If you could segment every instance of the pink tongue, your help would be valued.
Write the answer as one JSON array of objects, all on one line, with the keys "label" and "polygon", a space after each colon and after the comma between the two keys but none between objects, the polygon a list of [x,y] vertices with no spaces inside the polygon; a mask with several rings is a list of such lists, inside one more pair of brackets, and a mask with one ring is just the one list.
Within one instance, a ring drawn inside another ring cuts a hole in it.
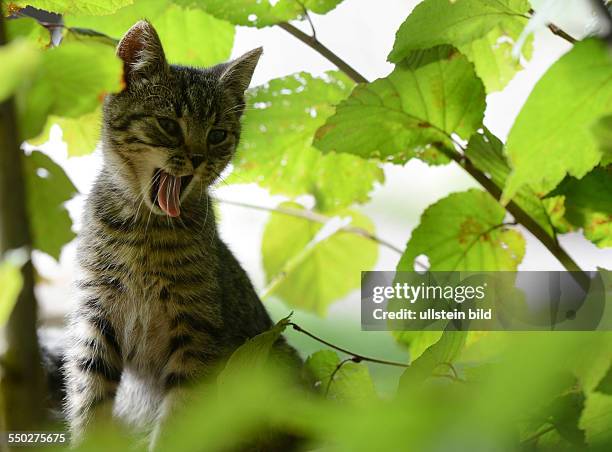
[{"label": "pink tongue", "polygon": [[178,217],[180,214],[180,200],[179,200],[181,188],[181,179],[162,171],[160,175],[160,183],[158,193],[158,201],[161,208],[166,214],[172,217]]}]

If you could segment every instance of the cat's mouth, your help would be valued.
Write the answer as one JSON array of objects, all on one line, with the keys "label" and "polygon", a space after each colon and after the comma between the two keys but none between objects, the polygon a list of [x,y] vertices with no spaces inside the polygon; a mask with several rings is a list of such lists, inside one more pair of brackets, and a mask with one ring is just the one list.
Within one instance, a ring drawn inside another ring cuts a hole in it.
[{"label": "cat's mouth", "polygon": [[159,208],[170,217],[178,217],[180,214],[180,208],[181,196],[193,178],[193,175],[181,176],[174,176],[159,168],[154,171],[152,178],[152,183],[150,195],[151,203]]}]

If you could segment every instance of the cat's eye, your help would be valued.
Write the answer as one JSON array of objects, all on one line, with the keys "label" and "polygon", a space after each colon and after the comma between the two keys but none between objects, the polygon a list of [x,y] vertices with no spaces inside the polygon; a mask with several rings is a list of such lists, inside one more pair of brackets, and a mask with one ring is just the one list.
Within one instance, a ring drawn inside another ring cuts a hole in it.
[{"label": "cat's eye", "polygon": [[222,143],[227,137],[227,131],[220,129],[214,129],[209,132],[208,137],[207,139],[209,144],[216,145]]},{"label": "cat's eye", "polygon": [[157,118],[158,123],[165,133],[172,137],[180,137],[182,132],[181,133],[181,128],[179,124],[173,119],[160,117],[161,118]]}]

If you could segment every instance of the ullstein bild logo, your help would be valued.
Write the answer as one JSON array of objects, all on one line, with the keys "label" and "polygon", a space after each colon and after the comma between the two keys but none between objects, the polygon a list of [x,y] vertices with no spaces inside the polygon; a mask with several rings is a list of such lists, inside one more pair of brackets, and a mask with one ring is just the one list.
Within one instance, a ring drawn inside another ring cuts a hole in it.
[{"label": "ullstein bild logo", "polygon": [[495,331],[562,330],[583,331],[612,331],[612,309],[611,300],[612,274],[606,271],[589,272],[586,279],[583,273],[526,271],[517,272],[363,272],[361,290],[361,321],[363,330],[444,330],[450,321],[457,330]]}]

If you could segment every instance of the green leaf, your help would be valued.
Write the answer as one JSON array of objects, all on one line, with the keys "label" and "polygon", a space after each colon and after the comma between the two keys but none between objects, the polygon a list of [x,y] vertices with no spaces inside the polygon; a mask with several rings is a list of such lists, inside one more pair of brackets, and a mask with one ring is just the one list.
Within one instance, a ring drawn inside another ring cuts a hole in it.
[{"label": "green leaf", "polygon": [[94,150],[100,137],[102,108],[97,108],[96,110],[76,118],[69,118],[50,115],[44,129],[38,137],[28,140],[29,143],[36,146],[44,143],[49,140],[51,128],[55,124],[59,125],[62,131],[62,139],[67,145],[67,151],[69,156],[81,156],[89,154]]},{"label": "green leaf", "polygon": [[247,26],[260,28],[295,19],[303,14],[304,8],[318,14],[324,14],[335,8],[343,0],[279,0],[275,1],[267,0],[254,1],[250,0],[178,0],[177,3],[188,6],[196,6],[216,17],[237,25]]},{"label": "green leaf", "polygon": [[270,329],[252,338],[247,339],[239,348],[234,351],[228,360],[223,370],[218,377],[218,382],[223,382],[228,376],[248,369],[252,371],[266,366],[273,350],[274,345],[279,339],[290,322],[291,314],[280,320]]},{"label": "green leaf", "polygon": [[35,19],[27,17],[21,17],[18,19],[5,20],[6,34],[9,41],[20,39],[25,39],[36,47],[41,49],[49,47],[51,40],[51,35],[49,30],[37,22]]},{"label": "green leaf", "polygon": [[398,266],[398,270],[413,271],[415,258],[422,254],[428,255],[431,271],[451,271],[474,270],[484,271],[507,270],[515,270],[523,257],[525,249],[525,241],[520,233],[503,225],[505,210],[487,193],[476,189],[472,189],[464,192],[454,193],[428,207],[422,215],[420,223],[413,232]]},{"label": "green leaf", "polygon": [[44,51],[40,65],[28,88],[20,91],[17,98],[17,103],[20,120],[21,132],[25,139],[37,136],[45,124],[48,114],[67,117],[76,117],[92,111],[101,104],[105,94],[120,89],[121,75],[121,62],[116,56],[113,48],[97,43],[65,42],[61,46]]},{"label": "green leaf", "polygon": [[30,216],[34,248],[44,252],[59,260],[61,248],[76,236],[71,229],[72,222],[63,204],[70,199],[78,192],[61,167],[44,154],[35,150],[31,155],[25,157],[26,186],[28,195],[28,208]]},{"label": "green leaf", "polygon": [[589,450],[600,451],[609,450],[610,444],[612,444],[612,395],[603,394],[594,392],[587,395],[585,406],[580,420],[579,427],[585,431],[587,445],[589,446]]},{"label": "green leaf", "polygon": [[133,5],[123,8],[111,16],[105,17],[67,16],[66,21],[67,25],[74,27],[89,28],[116,38],[121,38],[126,31],[139,20],[145,17],[153,24],[161,39],[166,56],[170,63],[210,66],[224,61],[230,57],[234,35],[234,27],[226,22],[217,19],[199,9],[185,8],[164,0],[137,0]]},{"label": "green leaf", "polygon": [[[337,230],[330,235],[318,235],[324,225],[320,223],[280,213],[272,213],[263,235],[262,244],[263,264],[269,286],[267,295],[274,295],[282,299],[287,305],[321,315],[325,314],[329,305],[348,294],[352,290],[358,288],[360,284],[361,271],[367,271],[373,267],[377,259],[377,244],[357,234]],[[347,210],[338,212],[334,222],[350,218],[350,225],[373,232],[373,224],[368,218],[354,211]],[[286,209],[293,209],[299,213],[304,208],[294,203],[284,203],[280,207]],[[328,221],[328,232],[333,232]]]},{"label": "green leaf", "polygon": [[592,129],[599,146],[603,154],[600,162],[602,166],[612,164],[612,115],[609,115],[602,118],[596,122]]},{"label": "green leaf", "polygon": [[13,94],[18,87],[34,73],[40,61],[40,53],[33,44],[23,39],[19,39],[0,47],[0,61],[2,61],[2,71],[0,71],[0,103]]},{"label": "green leaf", "polygon": [[585,431],[579,427],[580,417],[584,408],[585,396],[581,391],[572,390],[555,398],[549,407],[551,417],[550,421],[562,437],[571,443],[578,446],[585,447]]},{"label": "green leaf", "polygon": [[565,217],[571,224],[584,230],[584,235],[600,248],[612,246],[612,169],[597,167],[581,179],[576,179],[572,177],[566,177],[558,187],[551,192],[551,196],[565,195]]},{"label": "green leaf", "polygon": [[595,391],[603,393],[608,395],[612,395],[612,364],[611,364],[606,374],[601,380],[595,389]]},{"label": "green leaf", "polygon": [[[365,364],[352,362],[345,362],[340,366],[341,362],[336,352],[329,350],[320,350],[311,355],[307,360],[305,364],[305,369],[314,379],[316,387],[324,394],[331,399],[352,403],[359,403],[371,401],[377,395],[368,368]],[[333,375],[333,380],[329,380]]]},{"label": "green leaf", "polygon": [[485,95],[482,83],[475,75],[473,67],[464,56],[449,47],[438,47],[422,52],[415,52],[387,77],[368,84],[357,85],[349,98],[338,105],[336,112],[316,133],[314,145],[325,152],[336,151],[350,153],[367,158],[378,158],[384,161],[404,162],[415,156],[433,164],[446,163],[450,160],[439,149],[452,148],[451,133],[467,140],[482,123],[485,106]]},{"label": "green leaf", "polygon": [[[483,82],[488,93],[502,90],[518,71],[524,69],[521,59],[514,56],[512,51],[525,23],[520,20],[513,19],[512,21],[502,22],[483,37],[457,47],[475,66],[476,72]],[[526,40],[521,49],[525,61],[530,60],[533,52],[533,37],[531,34]]]},{"label": "green leaf", "polygon": [[9,7],[13,8],[31,6],[43,10],[60,14],[69,14],[108,15],[127,5],[131,4],[134,0],[11,0]]},{"label": "green leaf", "polygon": [[[477,73],[484,81],[488,92],[499,90],[507,83],[521,66],[511,54],[513,45],[517,40],[528,19],[525,17],[530,7],[527,0],[500,0],[496,1],[478,0],[425,0],[414,8],[412,12],[398,30],[393,49],[388,58],[391,62],[398,63],[415,50],[424,49],[444,44],[450,44],[457,48],[475,64]],[[525,57],[530,58],[532,49],[532,42],[530,38],[523,47]]]},{"label": "green leaf", "polygon": [[23,280],[21,272],[21,266],[29,259],[24,250],[14,250],[5,254],[0,262],[0,297],[0,327],[4,326],[8,319],[16,302],[23,285]]},{"label": "green leaf", "polygon": [[355,202],[366,202],[374,184],[383,181],[384,174],[377,164],[349,155],[323,155],[312,147],[311,143],[314,132],[333,112],[333,105],[347,96],[353,84],[347,77],[338,72],[328,72],[325,78],[316,78],[307,73],[301,73],[286,77],[272,80],[264,86],[253,88],[249,93],[249,103],[252,107],[246,112],[240,148],[234,160],[235,170],[228,180],[236,183],[255,182],[262,186],[269,188],[272,193],[281,193],[292,197],[311,193],[315,198],[317,210],[330,211],[341,209]]},{"label": "green leaf", "polygon": [[[489,176],[498,187],[503,188],[507,178],[511,170],[503,153],[503,143],[494,135],[489,130],[485,128],[482,133],[475,134],[471,137],[465,154],[475,167]],[[542,201],[529,186],[523,186],[517,194],[514,200],[517,205],[534,219],[551,237],[555,237],[555,233],[553,228],[546,208]]]},{"label": "green leaf", "polygon": [[602,116],[612,112],[612,58],[605,43],[596,39],[589,39],[578,43],[549,69],[536,85],[517,118],[507,140],[507,154],[513,168],[503,195],[503,203],[511,199],[522,185],[530,184],[539,192],[547,193],[557,185],[567,173],[580,179],[600,161],[602,154],[590,130],[592,124]]},{"label": "green leaf", "polygon": [[415,360],[410,365],[404,372],[400,379],[400,388],[403,392],[416,390],[422,382],[436,372],[444,374],[448,373],[449,369],[448,365],[453,363],[459,356],[464,346],[467,335],[467,331],[455,331],[449,324],[438,341],[429,347]]}]

